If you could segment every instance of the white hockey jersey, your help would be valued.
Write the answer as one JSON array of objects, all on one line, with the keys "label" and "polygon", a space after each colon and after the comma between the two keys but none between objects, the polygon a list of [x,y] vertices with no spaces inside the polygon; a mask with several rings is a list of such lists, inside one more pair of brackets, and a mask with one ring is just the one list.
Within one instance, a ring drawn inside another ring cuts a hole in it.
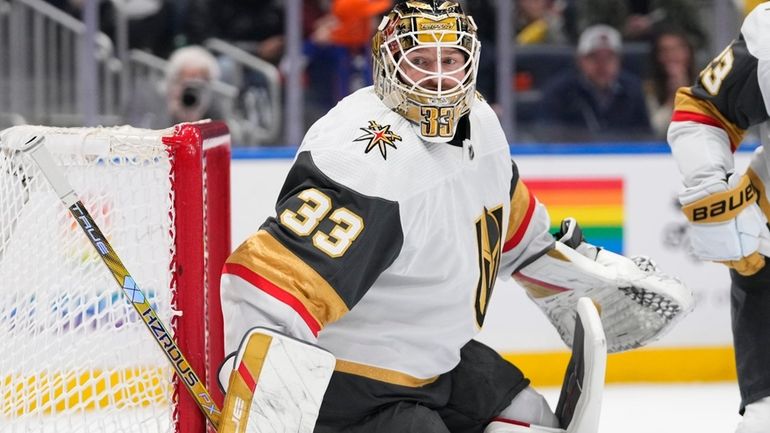
[{"label": "white hockey jersey", "polygon": [[452,369],[460,360],[460,349],[480,331],[497,275],[508,278],[518,266],[552,248],[547,212],[520,180],[497,116],[485,101],[477,99],[469,116],[469,138],[460,146],[422,141],[408,121],[386,107],[369,87],[348,96],[309,129],[279,196],[275,214],[230,256],[223,271],[222,292],[227,351],[235,350],[247,329],[257,325],[270,327],[318,344],[337,356],[337,370],[395,384],[419,386]]}]

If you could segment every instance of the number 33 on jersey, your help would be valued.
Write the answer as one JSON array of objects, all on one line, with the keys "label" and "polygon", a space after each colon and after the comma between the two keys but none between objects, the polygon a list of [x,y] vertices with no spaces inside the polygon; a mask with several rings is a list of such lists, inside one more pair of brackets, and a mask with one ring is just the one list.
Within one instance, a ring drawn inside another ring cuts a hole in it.
[{"label": "number 33 on jersey", "polygon": [[[343,207],[332,210],[332,203],[330,198],[318,189],[311,188],[301,192],[298,196],[304,202],[297,212],[286,209],[280,214],[280,222],[299,236],[308,236],[312,234],[312,241],[314,246],[328,255],[334,258],[342,256],[348,249],[364,228],[364,222],[358,215]],[[315,230],[327,214],[329,220],[337,224],[331,230],[329,234]]]}]

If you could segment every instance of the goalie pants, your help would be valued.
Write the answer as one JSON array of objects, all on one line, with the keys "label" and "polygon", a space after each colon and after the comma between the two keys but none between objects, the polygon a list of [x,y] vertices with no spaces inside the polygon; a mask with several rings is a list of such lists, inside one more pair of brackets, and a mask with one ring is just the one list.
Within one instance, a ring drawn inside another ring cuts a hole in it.
[{"label": "goalie pants", "polygon": [[491,348],[473,340],[461,349],[461,362],[451,371],[440,376],[433,382],[420,387],[408,387],[379,381],[360,376],[335,371],[324,398],[314,433],[481,433],[489,422],[508,406],[516,395],[529,385],[520,370],[505,360]]},{"label": "goalie pants", "polygon": [[738,382],[741,395],[740,413],[742,414],[746,405],[770,395],[770,263],[756,274],[746,277],[731,270],[731,309],[732,327],[736,361]]}]

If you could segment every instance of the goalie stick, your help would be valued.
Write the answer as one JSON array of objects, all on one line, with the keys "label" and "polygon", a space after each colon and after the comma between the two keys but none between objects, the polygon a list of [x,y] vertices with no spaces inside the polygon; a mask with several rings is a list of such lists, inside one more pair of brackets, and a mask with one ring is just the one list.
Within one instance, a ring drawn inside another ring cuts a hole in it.
[{"label": "goalie stick", "polygon": [[68,209],[78,223],[122,290],[127,299],[141,317],[147,328],[166,356],[195,401],[211,424],[218,430],[222,414],[210,394],[181,351],[143,292],[136,283],[91,216],[44,145],[44,135],[34,136],[26,142],[21,150],[32,157],[60,199]]},{"label": "goalie stick", "polygon": [[557,407],[554,412],[559,421],[560,428],[539,426],[501,418],[494,419],[483,432],[486,433],[597,433],[599,428],[607,359],[607,343],[599,314],[596,306],[590,298],[582,297],[577,301],[574,325],[574,343],[572,349],[572,355],[566,370]]},{"label": "goalie stick", "polygon": [[45,146],[43,136],[37,135],[16,147],[34,160],[60,199],[72,214],[142,320],[169,360],[192,397],[209,421],[219,433],[276,433],[281,432],[312,433],[319,410],[322,398],[334,369],[335,359],[332,354],[314,345],[294,340],[279,333],[265,329],[252,329],[245,337],[237,354],[238,364],[233,366],[232,378],[247,379],[245,387],[232,386],[226,394],[222,413],[150,304],[81,201]]},{"label": "goalie stick", "polygon": [[593,433],[598,431],[606,370],[607,350],[607,343],[600,316],[596,306],[590,298],[582,297],[577,301],[575,326],[572,355],[567,367],[560,396],[555,413],[566,433]]}]

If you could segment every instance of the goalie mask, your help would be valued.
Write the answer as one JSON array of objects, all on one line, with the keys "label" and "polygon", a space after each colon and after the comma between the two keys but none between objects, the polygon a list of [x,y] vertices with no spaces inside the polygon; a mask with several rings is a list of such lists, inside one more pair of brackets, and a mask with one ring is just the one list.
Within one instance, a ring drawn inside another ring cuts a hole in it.
[{"label": "goalie mask", "polygon": [[475,95],[475,86],[480,45],[476,33],[477,29],[472,17],[465,15],[460,5],[456,1],[434,0],[427,1],[407,1],[400,3],[384,18],[373,38],[372,46],[374,83],[375,92],[386,105],[413,123],[419,136],[430,142],[447,142],[453,138],[460,118],[469,112]]}]

